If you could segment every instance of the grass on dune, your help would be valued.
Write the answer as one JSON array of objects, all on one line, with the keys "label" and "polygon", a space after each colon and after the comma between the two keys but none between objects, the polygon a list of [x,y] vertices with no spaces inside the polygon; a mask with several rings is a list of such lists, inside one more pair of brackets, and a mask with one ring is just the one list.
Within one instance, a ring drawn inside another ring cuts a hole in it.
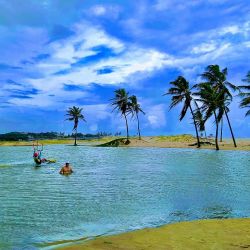
[{"label": "grass on dune", "polygon": [[[47,145],[58,144],[74,144],[74,139],[46,139],[44,140],[38,140],[39,144]],[[32,146],[32,145],[37,143],[37,141],[0,141],[0,146]],[[81,144],[99,142],[103,142],[103,143],[107,142],[111,140],[116,137],[102,137],[104,138],[93,139],[77,140],[77,144]]]},{"label": "grass on dune", "polygon": [[166,136],[156,136],[154,137],[155,141],[159,141],[164,142],[164,141],[175,142],[190,142],[194,140],[195,138],[194,136],[187,134],[182,134],[184,135],[180,135]]}]

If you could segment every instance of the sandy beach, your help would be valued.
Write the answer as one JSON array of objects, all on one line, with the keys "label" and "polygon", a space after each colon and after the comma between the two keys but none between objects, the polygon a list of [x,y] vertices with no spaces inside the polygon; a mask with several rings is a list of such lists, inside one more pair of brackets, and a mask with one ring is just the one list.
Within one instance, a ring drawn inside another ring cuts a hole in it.
[{"label": "sandy beach", "polygon": [[[171,148],[189,148],[198,149],[194,144],[196,143],[196,138],[191,135],[177,135],[173,136],[145,136],[140,140],[136,137],[130,137],[130,144],[126,145],[120,144],[117,146],[124,147],[148,147]],[[231,139],[224,139],[223,142],[219,142],[220,150],[250,150],[250,139],[243,139],[239,138],[241,139],[237,139],[237,148],[235,148]],[[78,140],[78,146],[84,145],[97,146],[117,139],[120,137],[105,137],[100,139],[84,140]],[[73,139],[62,139],[58,140],[42,140],[38,142],[45,145],[56,144],[69,144],[67,145],[73,144]],[[18,141],[12,142],[10,141],[1,141],[0,146],[32,146],[34,142]],[[200,149],[215,149],[214,145],[203,144]],[[210,140],[203,139],[202,142],[209,142],[214,143],[213,139],[208,139]]]},{"label": "sandy beach", "polygon": [[[130,139],[131,143],[128,145],[125,146],[127,147],[150,147],[171,148],[192,148],[197,149],[197,148],[194,144],[196,143],[196,139],[192,137],[187,135],[188,136],[162,136],[148,137],[144,137],[140,140],[135,138]],[[250,140],[248,139],[238,139],[237,142],[237,148],[234,147],[232,140],[228,139],[226,139],[219,143],[220,149],[225,150],[250,150]],[[200,149],[215,149],[215,145],[211,145],[203,144]],[[209,142],[214,143],[213,140],[209,140]],[[205,141],[207,140],[202,140]]]},{"label": "sandy beach", "polygon": [[[175,250],[180,250],[184,249],[191,250],[196,249],[203,250],[214,249],[227,250],[246,249],[250,248],[250,219],[226,219],[220,220],[214,219],[216,220],[202,220],[187,222],[183,222],[167,225],[157,228],[153,228],[134,231],[118,235],[102,237],[92,240],[83,242],[82,240],[71,242],[72,244],[63,247],[59,247],[56,249],[73,250],[137,250],[141,249],[148,250],[164,250],[168,249]],[[64,244],[68,242],[60,242]]]}]

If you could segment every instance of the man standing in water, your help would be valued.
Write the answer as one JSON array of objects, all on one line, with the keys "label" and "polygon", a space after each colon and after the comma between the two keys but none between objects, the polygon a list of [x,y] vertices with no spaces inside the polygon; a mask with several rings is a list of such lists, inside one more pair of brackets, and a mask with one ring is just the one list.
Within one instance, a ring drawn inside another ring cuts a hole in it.
[{"label": "man standing in water", "polygon": [[69,164],[69,162],[67,162],[66,161],[65,166],[62,167],[59,173],[63,175],[67,175],[73,173],[73,171]]}]

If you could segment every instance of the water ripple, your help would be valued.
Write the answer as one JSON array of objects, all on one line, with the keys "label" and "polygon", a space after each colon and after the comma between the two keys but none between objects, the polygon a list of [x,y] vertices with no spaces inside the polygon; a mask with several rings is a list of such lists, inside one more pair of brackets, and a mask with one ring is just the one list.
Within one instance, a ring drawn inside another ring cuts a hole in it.
[{"label": "water ripple", "polygon": [[[82,147],[69,147],[62,145],[53,145],[45,147],[44,156],[48,158],[57,158],[57,163],[35,168],[32,159],[32,148],[24,147],[2,147],[0,153],[0,171],[1,175],[0,188],[0,249],[36,249],[40,243],[93,237],[99,235],[110,234],[147,227],[153,227],[172,222],[208,218],[250,217],[250,153],[242,151],[224,151],[218,152],[206,150],[139,148],[104,148]],[[70,161],[74,168],[74,174],[66,177],[58,174],[61,166],[66,160]]]}]

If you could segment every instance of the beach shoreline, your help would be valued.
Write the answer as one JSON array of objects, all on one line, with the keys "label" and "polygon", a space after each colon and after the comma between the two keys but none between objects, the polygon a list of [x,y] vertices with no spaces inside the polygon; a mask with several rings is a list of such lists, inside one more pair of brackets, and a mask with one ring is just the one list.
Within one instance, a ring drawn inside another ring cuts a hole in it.
[{"label": "beach shoreline", "polygon": [[47,246],[53,247],[54,249],[71,250],[129,250],[146,249],[144,250],[167,249],[177,250],[182,249],[220,249],[224,250],[250,248],[250,218],[237,218],[232,219],[212,219],[188,221],[169,224],[154,228],[147,228],[123,233],[115,235],[105,236],[99,237],[95,239],[87,240],[82,239],[69,241],[65,241],[50,243]]},{"label": "beach shoreline", "polygon": [[[140,140],[135,137],[131,137],[129,145],[119,145],[119,147],[140,147],[147,148],[145,147],[160,148],[173,148],[198,149],[194,144],[196,143],[196,138],[189,135],[178,135],[174,136],[145,136]],[[235,148],[231,139],[225,139],[221,142],[219,144],[221,150],[243,150],[250,151],[250,139],[239,138],[237,141],[237,147]],[[81,140],[77,142],[79,146],[99,146],[109,142],[116,139],[118,139],[121,137],[104,137],[99,139]],[[44,145],[54,145],[58,144],[73,145],[73,139],[53,139],[49,140],[42,140],[38,141]],[[30,141],[0,141],[0,146],[32,146],[34,142]],[[214,145],[204,144],[199,149],[215,149]],[[213,140],[209,138],[208,142],[214,144]],[[205,142],[208,140],[202,140]]]}]

